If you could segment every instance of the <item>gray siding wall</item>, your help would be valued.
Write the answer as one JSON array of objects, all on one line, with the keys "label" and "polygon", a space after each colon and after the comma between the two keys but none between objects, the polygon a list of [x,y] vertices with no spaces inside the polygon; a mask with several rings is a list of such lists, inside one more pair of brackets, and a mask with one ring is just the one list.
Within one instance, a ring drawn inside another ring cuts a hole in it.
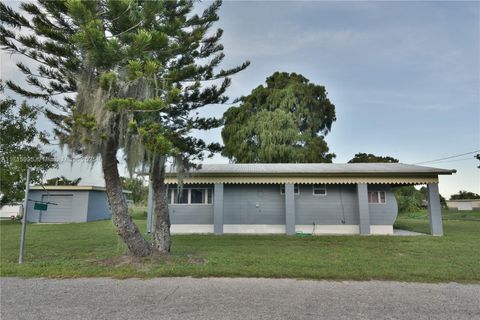
[{"label": "gray siding wall", "polygon": [[[169,210],[170,219],[172,224],[213,224],[213,204],[168,204]],[[214,189],[214,185],[202,185],[197,184],[193,185],[184,185],[184,189],[191,188],[209,188]],[[168,187],[171,189],[176,189],[178,185],[169,185]]]},{"label": "gray siding wall", "polygon": [[[223,224],[262,224],[285,225],[285,196],[279,193],[281,185],[233,185],[225,184],[224,189],[224,209]],[[345,219],[345,225],[359,225],[359,212],[356,185],[327,185],[327,196],[313,195],[313,185],[300,185],[300,194],[294,196],[295,202],[295,225],[311,225],[313,222],[318,225],[343,225],[342,220]],[[213,205],[168,205],[172,224],[213,224]],[[368,185],[368,191],[386,191],[386,204],[369,204],[371,225],[390,225],[394,223],[398,212],[396,200],[389,185]]]},{"label": "gray siding wall", "polygon": [[388,185],[377,185],[368,185],[368,191],[386,191],[386,203],[380,204],[369,204],[370,218],[370,225],[392,225],[395,221],[397,217],[398,211],[398,207],[396,199],[394,194],[391,190],[391,187]]},{"label": "gray siding wall", "polygon": [[356,185],[327,185],[327,195],[313,195],[313,185],[300,185],[300,194],[295,196],[296,225],[310,225],[314,223],[318,225],[341,225],[344,218],[345,225],[359,225],[358,203],[357,198]]},{"label": "gray siding wall", "polygon": [[57,210],[54,205],[48,205],[47,211],[42,212],[40,218],[40,213],[38,210],[34,210],[34,202],[30,201],[29,200],[27,208],[28,212],[27,217],[28,221],[35,222],[83,222],[87,221],[88,197],[88,192],[84,191],[51,191],[47,192],[38,190],[29,190],[29,199],[33,200],[42,201],[42,196],[46,201],[48,193],[51,196],[57,196],[68,195],[73,196],[72,200],[72,204],[69,212],[56,212]]},{"label": "gray siding wall", "polygon": [[92,221],[109,219],[111,218],[111,214],[109,206],[106,192],[100,191],[89,191],[87,222],[88,221]]},{"label": "gray siding wall", "polygon": [[[356,189],[356,185],[329,185],[327,187],[327,196],[313,195],[313,189],[312,185],[300,185],[300,195],[295,195],[296,221],[296,225],[309,225],[313,223],[320,225],[341,225],[344,218],[346,225],[359,225],[359,209]],[[398,211],[396,199],[389,185],[368,185],[368,191],[386,191],[386,204],[369,204],[370,220],[371,225],[392,225],[396,219]]]},{"label": "gray siding wall", "polygon": [[224,224],[264,224],[285,225],[285,196],[280,194],[280,185],[224,185]]},{"label": "gray siding wall", "polygon": [[173,224],[213,224],[213,204],[195,204],[191,205],[179,204],[170,204],[169,207],[169,212],[172,225]]}]

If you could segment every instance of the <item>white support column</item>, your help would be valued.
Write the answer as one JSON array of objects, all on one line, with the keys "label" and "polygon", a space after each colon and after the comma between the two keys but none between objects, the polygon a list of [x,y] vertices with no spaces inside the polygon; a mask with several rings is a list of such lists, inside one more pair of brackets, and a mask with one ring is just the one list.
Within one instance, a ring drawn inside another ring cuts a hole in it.
[{"label": "white support column", "polygon": [[357,194],[359,213],[359,230],[361,235],[371,235],[370,228],[370,217],[368,199],[368,188],[367,184],[363,183],[359,183],[357,186]]},{"label": "white support column", "polygon": [[430,226],[431,235],[438,236],[443,236],[443,229],[441,213],[440,197],[439,196],[438,184],[434,183],[435,184],[427,184],[428,196],[428,206]]}]

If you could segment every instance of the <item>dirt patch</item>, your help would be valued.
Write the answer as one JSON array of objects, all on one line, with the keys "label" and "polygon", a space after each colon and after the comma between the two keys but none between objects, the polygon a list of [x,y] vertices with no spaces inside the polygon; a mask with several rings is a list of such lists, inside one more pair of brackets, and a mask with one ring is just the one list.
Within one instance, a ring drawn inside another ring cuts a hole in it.
[{"label": "dirt patch", "polygon": [[140,259],[132,256],[124,255],[125,256],[120,256],[111,258],[98,260],[95,260],[89,261],[93,264],[101,266],[112,267],[119,267],[127,265],[131,265],[140,262]]},{"label": "dirt patch", "polygon": [[154,254],[154,255],[147,257],[136,257],[128,255],[123,255],[105,259],[87,261],[95,265],[107,267],[112,267],[117,268],[126,266],[131,267],[142,270],[147,269],[152,265],[167,264],[172,264],[179,260],[186,262],[190,264],[206,264],[207,260],[200,256],[195,254],[189,254],[180,257],[176,257],[169,255]]},{"label": "dirt patch", "polygon": [[202,257],[198,255],[191,254],[187,254],[187,259],[188,263],[195,264],[206,264],[207,262],[207,260]]},{"label": "dirt patch", "polygon": [[148,257],[136,257],[128,255],[121,255],[123,256],[118,256],[111,258],[89,261],[93,264],[101,266],[115,267],[130,266],[135,266],[139,267],[147,264],[162,263],[168,262],[172,259],[169,256],[159,255]]}]

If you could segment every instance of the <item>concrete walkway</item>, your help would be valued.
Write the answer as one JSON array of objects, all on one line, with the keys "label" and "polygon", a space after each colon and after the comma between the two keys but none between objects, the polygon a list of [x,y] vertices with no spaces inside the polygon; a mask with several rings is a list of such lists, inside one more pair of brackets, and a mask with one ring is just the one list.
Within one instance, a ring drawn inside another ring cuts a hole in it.
[{"label": "concrete walkway", "polygon": [[427,235],[427,234],[416,232],[411,231],[407,230],[398,229],[394,229],[393,231],[393,235],[396,236],[423,236]]},{"label": "concrete walkway", "polygon": [[1,278],[1,311],[0,316],[1,320],[21,319],[186,319],[362,319],[480,319],[480,285],[403,283],[374,281],[368,282],[342,282],[275,279],[241,279],[216,278],[204,279],[180,278],[164,278],[148,280],[129,279],[121,280],[98,278],[61,280]]}]

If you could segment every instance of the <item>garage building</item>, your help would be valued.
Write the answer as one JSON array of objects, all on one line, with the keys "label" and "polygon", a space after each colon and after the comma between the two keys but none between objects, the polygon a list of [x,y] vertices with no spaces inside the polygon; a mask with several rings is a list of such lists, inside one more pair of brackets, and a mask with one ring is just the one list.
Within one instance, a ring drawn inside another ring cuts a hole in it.
[{"label": "garage building", "polygon": [[[27,218],[29,222],[46,223],[59,223],[82,222],[110,219],[111,215],[106,194],[104,187],[90,186],[32,186],[29,191],[28,212]],[[48,207],[46,211],[34,210],[34,204],[40,202],[49,202]]]}]

